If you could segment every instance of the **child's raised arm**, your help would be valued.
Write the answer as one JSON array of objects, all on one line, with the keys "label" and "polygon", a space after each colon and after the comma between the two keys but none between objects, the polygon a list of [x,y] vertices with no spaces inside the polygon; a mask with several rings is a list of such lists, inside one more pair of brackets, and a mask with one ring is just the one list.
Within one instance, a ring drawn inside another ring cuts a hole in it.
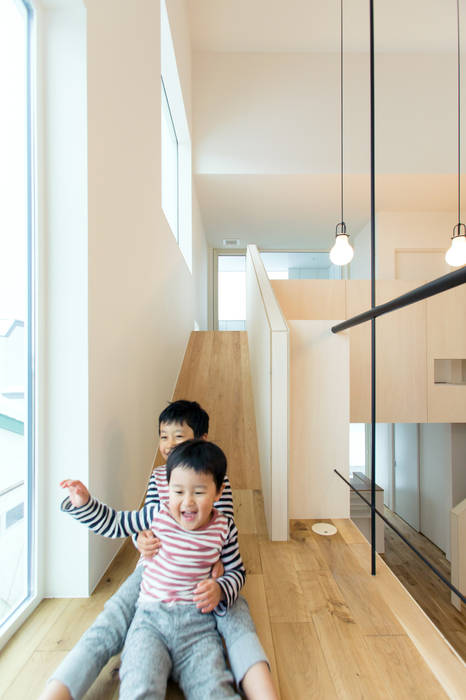
[{"label": "child's raised arm", "polygon": [[68,488],[70,495],[61,503],[61,510],[70,514],[75,519],[84,524],[95,533],[110,538],[121,538],[136,534],[144,530],[150,529],[154,513],[158,510],[158,504],[151,503],[146,505],[141,510],[125,511],[118,511],[90,496],[85,486],[78,481],[66,480],[62,482],[63,488]]},{"label": "child's raised arm", "polygon": [[77,480],[66,479],[59,483],[62,488],[67,488],[69,493],[69,497],[70,501],[74,507],[78,508],[83,506],[87,504],[90,499],[90,493],[86,487],[81,481]]}]

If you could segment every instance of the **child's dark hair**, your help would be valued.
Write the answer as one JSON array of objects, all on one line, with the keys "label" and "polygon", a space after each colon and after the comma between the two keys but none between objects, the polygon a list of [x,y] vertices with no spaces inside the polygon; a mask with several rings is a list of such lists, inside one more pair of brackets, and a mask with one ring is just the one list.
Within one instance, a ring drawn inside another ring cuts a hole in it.
[{"label": "child's dark hair", "polygon": [[170,482],[171,473],[177,467],[192,469],[197,473],[212,474],[218,491],[222,485],[226,474],[227,462],[225,455],[221,449],[213,443],[200,439],[192,439],[179,444],[169,454],[166,465],[167,481]]},{"label": "child's dark hair", "polygon": [[159,434],[162,423],[170,423],[181,424],[185,422],[193,431],[195,438],[200,438],[208,433],[209,423],[209,417],[206,411],[195,401],[181,400],[177,400],[169,404],[162,412],[159,417]]}]

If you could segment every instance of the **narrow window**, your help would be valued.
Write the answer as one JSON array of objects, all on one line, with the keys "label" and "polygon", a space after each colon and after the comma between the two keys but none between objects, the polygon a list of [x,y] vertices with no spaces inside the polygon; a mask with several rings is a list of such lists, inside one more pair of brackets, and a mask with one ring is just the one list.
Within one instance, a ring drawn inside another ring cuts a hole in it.
[{"label": "narrow window", "polygon": [[161,84],[162,108],[161,131],[162,183],[162,208],[172,231],[178,243],[179,241],[179,169],[178,140],[163,80],[162,78]]},{"label": "narrow window", "polygon": [[33,206],[31,115],[31,91],[30,44],[32,17],[31,7],[21,0],[0,0],[0,96],[2,107],[0,111],[0,249],[0,572],[0,631],[4,631],[15,612],[32,593],[31,561],[34,445],[33,346],[33,313],[32,278],[33,266],[32,237]]}]

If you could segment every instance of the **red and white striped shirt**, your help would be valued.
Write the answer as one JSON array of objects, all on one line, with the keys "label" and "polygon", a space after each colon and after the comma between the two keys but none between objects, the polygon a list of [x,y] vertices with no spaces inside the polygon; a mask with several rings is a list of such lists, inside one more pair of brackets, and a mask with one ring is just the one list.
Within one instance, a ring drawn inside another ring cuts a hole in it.
[{"label": "red and white striped shirt", "polygon": [[189,531],[182,528],[170,513],[166,504],[162,503],[160,511],[155,514],[150,527],[162,544],[157,556],[149,560],[143,560],[144,570],[141,586],[140,601],[157,600],[164,602],[192,603],[193,595],[198,583],[210,577],[212,567],[218,559],[228,539],[230,530],[228,518],[214,508],[212,519],[202,528]]},{"label": "red and white striped shirt", "polygon": [[[153,470],[144,506],[138,511],[118,511],[92,497],[87,504],[79,508],[74,508],[68,496],[61,504],[61,509],[96,533],[111,538],[118,538],[133,535],[150,528],[160,509],[167,508],[168,488],[165,468],[160,467]],[[225,487],[221,496],[215,507],[226,521],[228,531],[221,548],[217,553],[216,562],[219,554],[225,570],[223,575],[216,580],[223,592],[223,598],[215,610],[217,614],[224,615],[227,609],[234,603],[245,580],[246,571],[238,548],[238,533],[233,520],[229,515],[233,510],[231,488],[225,476]],[[185,549],[185,567],[189,566],[188,557],[190,550]],[[160,549],[156,559],[160,556]]]}]

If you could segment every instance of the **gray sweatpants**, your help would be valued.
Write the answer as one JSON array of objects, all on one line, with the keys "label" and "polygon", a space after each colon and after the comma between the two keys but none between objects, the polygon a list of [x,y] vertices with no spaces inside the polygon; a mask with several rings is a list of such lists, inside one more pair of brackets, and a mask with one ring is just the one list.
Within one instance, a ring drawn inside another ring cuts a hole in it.
[{"label": "gray sweatpants", "polygon": [[[110,658],[121,652],[130,626],[135,614],[142,574],[142,566],[138,566],[118,590],[105,604],[104,609],[55,671],[51,677],[62,682],[68,688],[73,700],[81,700]],[[225,616],[216,617],[217,628],[224,638],[232,671],[238,685],[250,667],[261,661],[267,662],[267,658],[257,636],[247,603],[243,598],[239,597],[235,604],[230,608]]]},{"label": "gray sweatpants", "polygon": [[214,615],[201,613],[194,604],[164,603],[154,601],[139,605],[128,633],[122,657],[120,672],[120,700],[164,700],[168,678],[172,675],[181,687],[187,700],[221,700],[225,698],[239,698],[233,687],[233,675],[227,670],[222,644],[217,631]]}]

